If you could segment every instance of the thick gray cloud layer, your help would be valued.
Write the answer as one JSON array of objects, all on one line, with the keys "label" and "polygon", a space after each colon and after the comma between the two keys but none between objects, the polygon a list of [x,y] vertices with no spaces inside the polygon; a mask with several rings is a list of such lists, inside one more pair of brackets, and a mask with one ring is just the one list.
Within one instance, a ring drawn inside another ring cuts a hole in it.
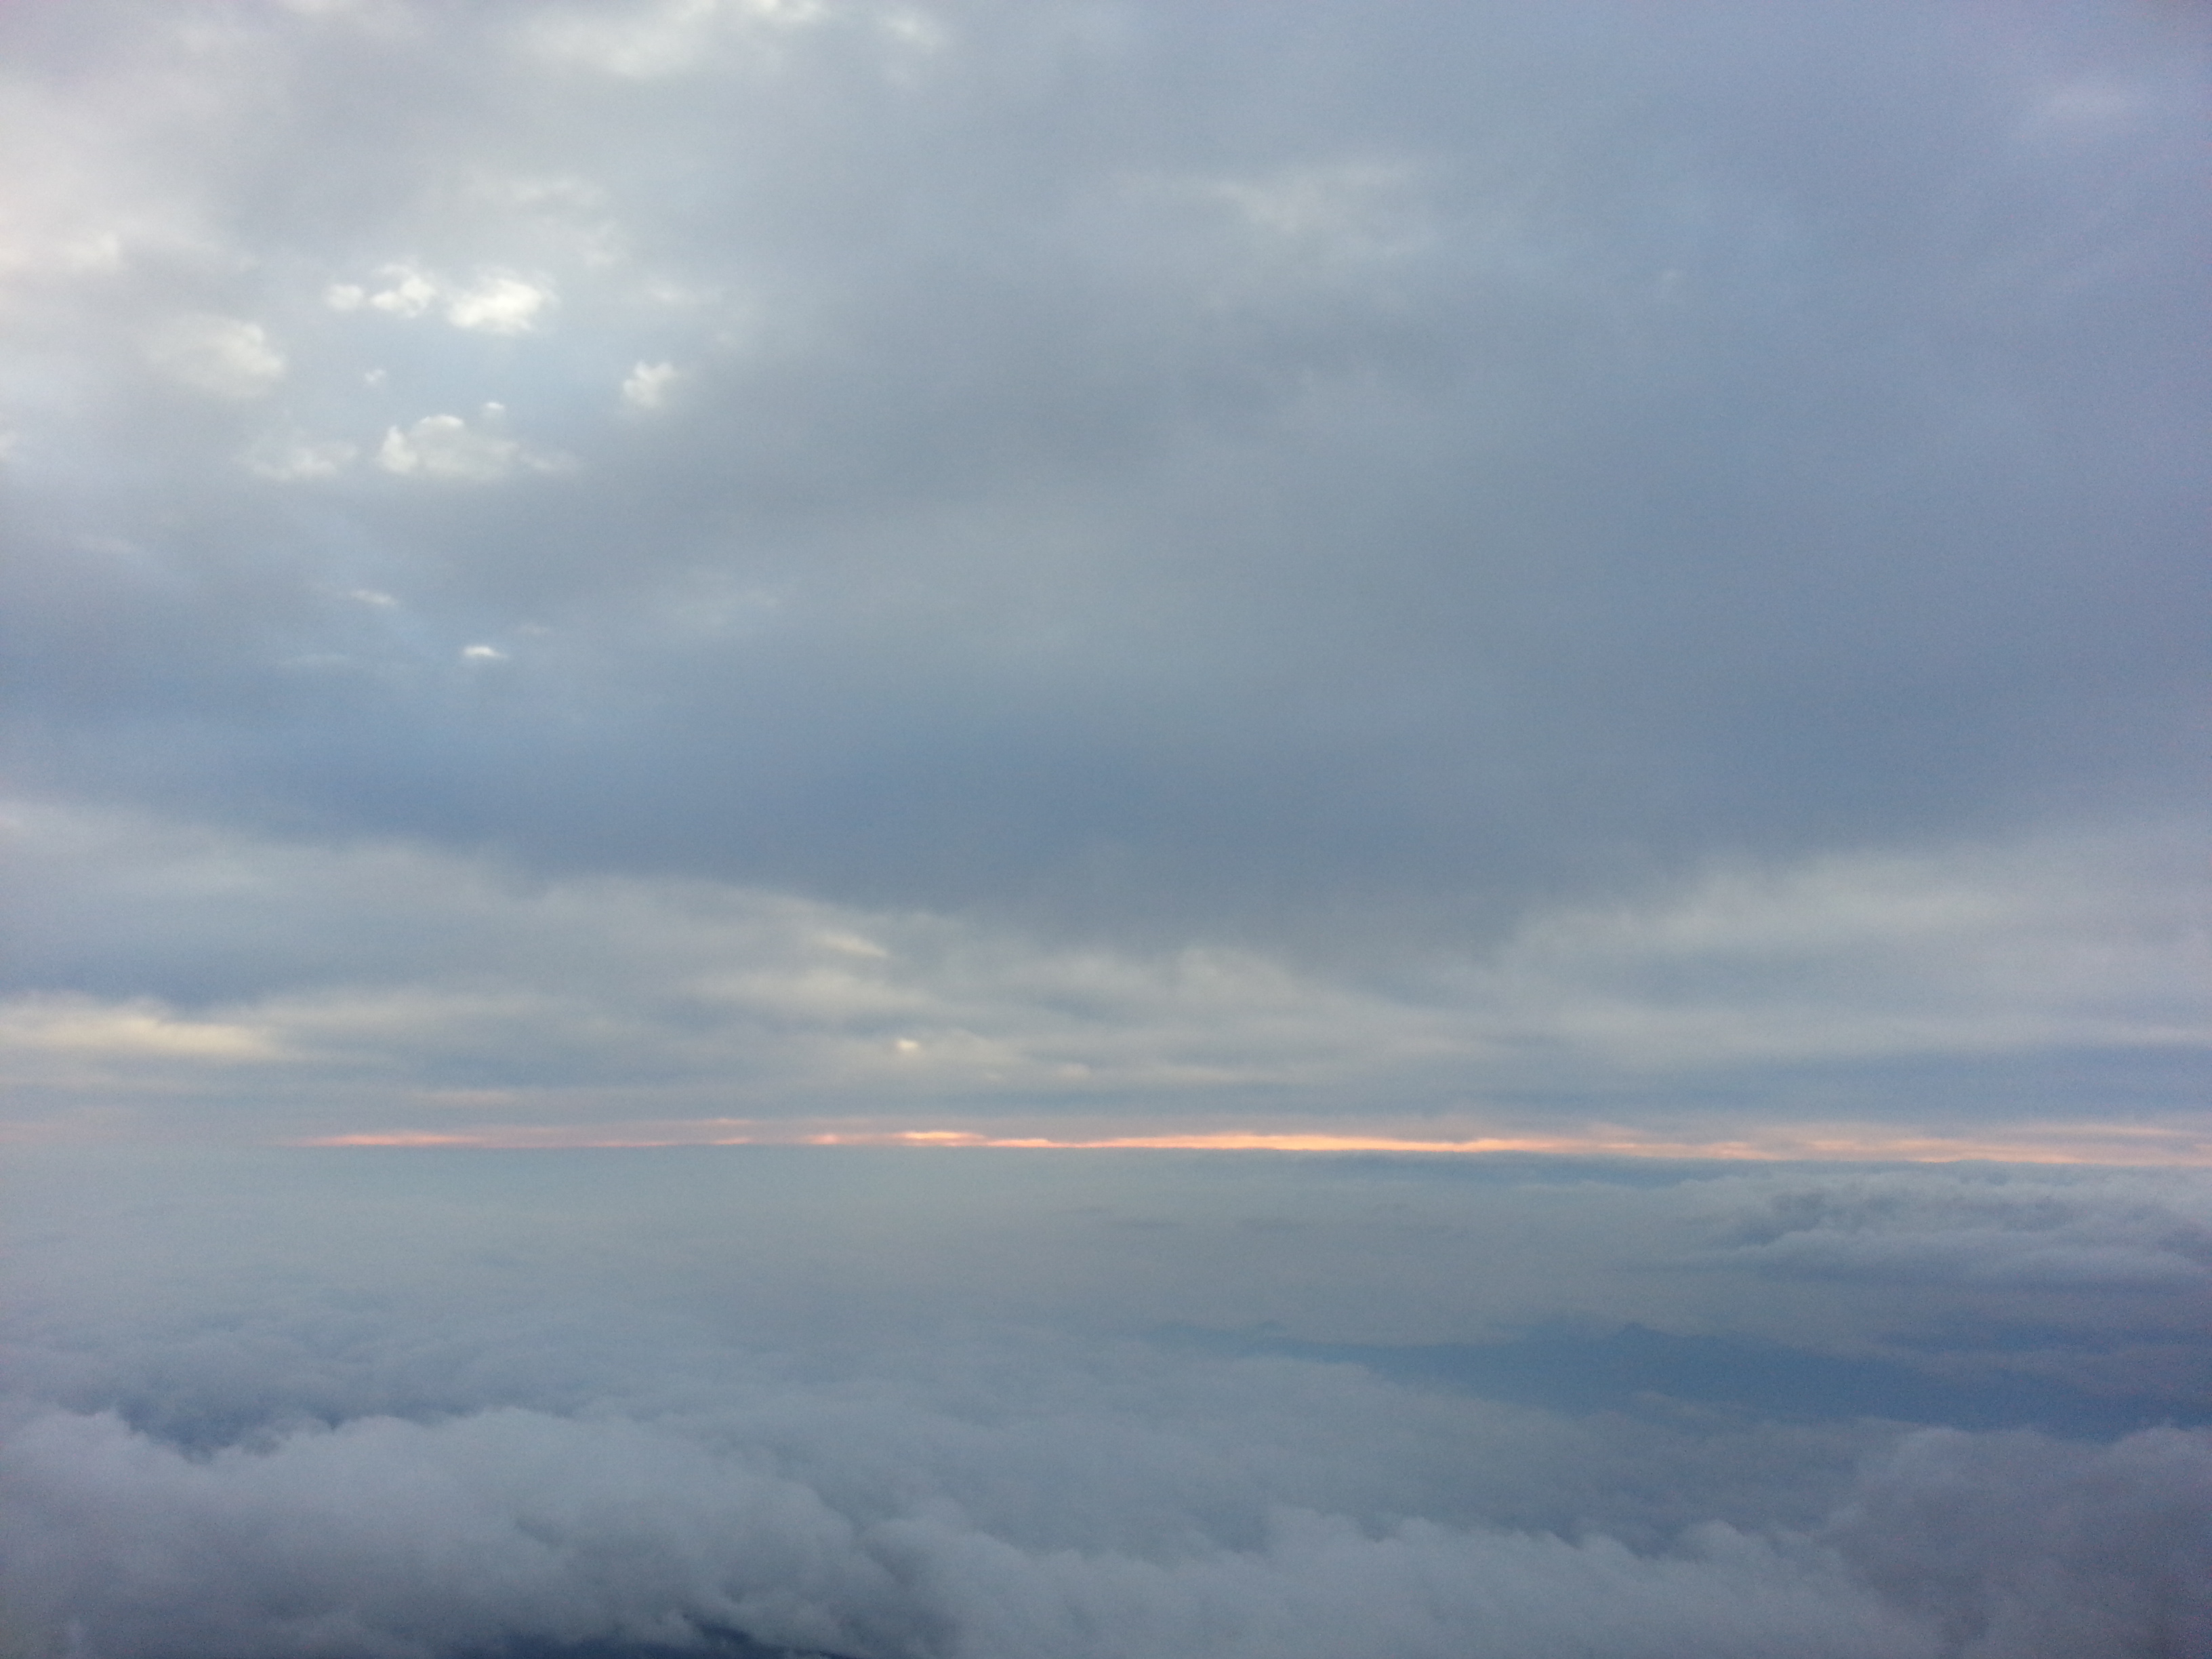
[{"label": "thick gray cloud layer", "polygon": [[[2211,1639],[2212,1450],[2203,1417],[2203,1305],[2212,1273],[2203,1182],[2168,1175],[1774,1171],[1753,1177],[1545,1162],[1469,1175],[1465,1164],[1147,1157],[746,1149],[709,1153],[27,1155],[8,1207],[8,1398],[0,1421],[0,1582],[17,1651],[106,1659],[447,1655],[521,1637],[681,1641],[702,1624],[889,1659],[1294,1654],[1324,1659],[1456,1655],[1893,1659],[2165,1659]],[[2037,1373],[2084,1398],[2130,1398],[2145,1427],[2099,1443],[2030,1427],[1972,1434],[1770,1397],[1717,1409],[1654,1376],[1608,1405],[1519,1403],[1392,1376],[1382,1356],[1546,1321],[1602,1329],[1626,1314],[1685,1340],[1717,1333],[1848,1379],[1880,1353],[1975,1392]],[[1361,1363],[1206,1347],[1195,1329],[1370,1345]],[[1906,1248],[1796,1264],[1761,1254],[1777,1237],[1829,1231]],[[2008,1277],[1929,1272],[1947,1240],[1986,1261],[1992,1232],[2014,1238]],[[2159,1275],[2107,1252],[2035,1277],[2059,1250],[2124,1239],[2167,1252]]]},{"label": "thick gray cloud layer", "polygon": [[109,1656],[412,1654],[525,1636],[684,1640],[696,1622],[885,1653],[1017,1656],[1391,1656],[1759,1659],[2065,1659],[2189,1653],[2212,1634],[2202,1582],[2212,1436],[2154,1431],[2098,1451],[2024,1437],[1982,1443],[1939,1431],[1902,1444],[1866,1479],[1821,1538],[1770,1540],[1709,1522],[1660,1555],[1637,1555],[1612,1540],[1403,1522],[1375,1533],[1344,1518],[1280,1510],[1252,1548],[1194,1539],[1165,1559],[1108,1549],[1048,1549],[995,1536],[942,1499],[933,1514],[878,1519],[840,1513],[809,1481],[763,1472],[683,1432],[506,1410],[426,1426],[375,1419],[192,1462],[102,1418],[39,1418],[11,1436],[5,1455],[20,1521],[38,1530],[19,1571],[37,1585],[31,1616],[66,1609],[90,1652]]},{"label": "thick gray cloud layer", "polygon": [[2127,1159],[2187,1150],[2188,1130],[2143,1139],[2084,1127],[2087,1111],[2148,1115],[2190,1104],[2205,1037],[2203,938],[2172,901],[2199,861],[2183,839],[2054,842],[2005,854],[1836,859],[1774,875],[1738,869],[1635,905],[1556,905],[1480,956],[1369,957],[1354,970],[1216,942],[1137,951],[1006,933],[963,917],[864,909],[708,882],[604,878],[537,883],[495,864],[405,846],[299,847],[147,819],[42,809],[20,814],[9,837],[18,994],[0,1012],[18,1112],[179,1139],[395,1128],[453,1133],[502,1123],[659,1124],[651,1135],[768,1133],[793,1117],[942,1126],[944,1118],[1127,1133],[1174,1112],[1289,1127],[1360,1119],[1423,1137],[1459,1123],[1538,1131],[1576,1113],[1668,1115],[1689,1133],[1741,1135],[1758,1121],[1874,1115],[1887,1135],[1974,1134],[1986,1119],[2051,1125],[2049,1149]]},{"label": "thick gray cloud layer", "polygon": [[[415,858],[427,910],[486,858],[564,892],[658,882],[716,908],[823,905],[843,932],[938,927],[1008,961],[1091,951],[1139,981],[1199,950],[1317,981],[1328,1060],[1281,1064],[1331,1110],[1413,1106],[1650,1091],[1661,1049],[1717,1066],[2034,1052],[2065,1061],[2062,1113],[2174,1110],[2201,1061],[2202,1024],[2174,1016],[2172,941],[2131,954],[2094,1012],[2053,965],[2004,1002],[1906,925],[1878,968],[1842,946],[1781,1009],[1719,961],[1629,988],[1510,994],[1528,972],[1502,943],[1746,881],[1788,896],[1883,860],[1946,860],[1971,889],[2066,846],[2054,890],[2163,884],[2192,804],[2204,574],[2202,148],[2210,78],[2202,18],[2171,6],[1307,5],[1275,13],[1223,7],[718,0],[428,7],[386,0],[170,7],[12,6],[0,23],[12,181],[0,247],[9,753],[26,812],[112,854],[94,884],[167,890],[178,870],[132,835],[199,836],[239,863]],[[410,961],[372,911],[341,911],[304,981],[295,951],[36,902],[16,990],[253,1025],[265,994],[453,1000],[438,934]],[[644,1088],[699,1060],[617,988],[551,985],[520,954],[475,970],[492,1003],[590,1006],[569,1030],[630,1030],[568,1069]],[[1039,1039],[1033,1009],[949,1018],[1041,1101],[1052,1066],[1104,1066],[1097,1043]],[[1683,1100],[1766,1094],[1781,1114],[1895,1112],[1924,1083],[1831,1085],[1790,1073],[1682,1088]],[[532,1084],[520,1042],[479,1040],[471,1080],[391,1049],[412,1086]],[[1160,1103],[1189,1045],[1135,1031],[1128,1086]],[[2057,930],[2053,963],[2138,930],[2124,897]],[[1902,957],[1933,981],[1934,1031],[1875,1006]],[[1501,1024],[1529,1052],[1599,1051],[1590,1065],[1491,1066]],[[1222,1078],[1268,1070],[1258,1037],[1223,1043]],[[844,1087],[834,1065],[796,1069],[800,1093]],[[628,921],[576,951],[617,961]],[[946,1096],[988,1098],[984,1065]]]},{"label": "thick gray cloud layer", "polygon": [[1501,11],[1308,8],[1277,17],[1139,9],[624,7],[565,13],[496,6],[417,11],[18,13],[20,115],[31,158],[65,169],[17,256],[15,310],[41,335],[19,373],[32,706],[63,777],[277,816],[498,842],[549,860],[802,881],[842,897],[968,902],[1103,864],[1113,902],[1220,906],[1321,884],[1486,890],[1729,842],[1774,848],[1954,828],[2089,791],[2157,795],[2185,720],[2203,404],[2173,348],[2197,315],[2199,63],[2185,23],[2119,9],[1998,21],[1905,9]]}]

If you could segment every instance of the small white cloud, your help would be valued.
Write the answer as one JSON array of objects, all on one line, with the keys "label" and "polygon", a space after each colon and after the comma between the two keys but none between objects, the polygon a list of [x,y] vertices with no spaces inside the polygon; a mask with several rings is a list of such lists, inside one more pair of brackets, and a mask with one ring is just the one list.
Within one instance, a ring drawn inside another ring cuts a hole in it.
[{"label": "small white cloud", "polygon": [[389,428],[377,454],[380,467],[396,475],[491,480],[505,476],[520,446],[514,441],[471,432],[461,417],[437,414],[419,419],[410,428]]},{"label": "small white cloud", "polygon": [[672,362],[647,363],[640,361],[621,386],[621,397],[625,408],[641,412],[653,411],[664,407],[671,387],[681,376]]},{"label": "small white cloud", "polygon": [[347,312],[372,309],[406,321],[436,313],[454,327],[479,332],[514,335],[534,331],[557,302],[550,283],[527,280],[514,272],[495,270],[482,272],[472,284],[459,284],[408,262],[384,265],[376,274],[380,287],[340,283],[325,289],[325,303],[333,310]]},{"label": "small white cloud", "polygon": [[213,397],[240,401],[264,396],[284,378],[287,362],[259,325],[220,315],[197,313],[173,319],[156,331],[146,348],[149,361],[156,370],[182,386]]},{"label": "small white cloud", "polygon": [[533,331],[555,302],[551,290],[505,273],[488,276],[474,287],[451,294],[446,301],[444,315],[455,327],[484,332],[512,336]]},{"label": "small white cloud", "polygon": [[356,588],[349,592],[345,597],[357,603],[380,609],[397,608],[398,602],[394,596],[381,591],[366,588]]},{"label": "small white cloud", "polygon": [[520,471],[545,473],[565,470],[571,463],[568,458],[537,453],[499,429],[505,412],[500,404],[485,404],[479,426],[472,426],[460,416],[442,414],[426,416],[404,429],[396,426],[388,429],[378,450],[377,465],[395,476],[477,483],[497,482]]},{"label": "small white cloud", "polygon": [[425,273],[405,266],[386,267],[383,274],[392,279],[386,287],[368,296],[368,303],[375,309],[408,319],[425,313],[438,298],[439,288]]},{"label": "small white cloud", "polygon": [[270,480],[284,482],[333,477],[344,470],[358,457],[358,447],[344,441],[315,441],[296,440],[259,444],[242,459],[246,468],[255,475]]},{"label": "small white cloud", "polygon": [[463,659],[474,662],[493,662],[507,660],[507,653],[495,647],[487,644],[479,643],[470,645],[463,648],[460,653]]}]

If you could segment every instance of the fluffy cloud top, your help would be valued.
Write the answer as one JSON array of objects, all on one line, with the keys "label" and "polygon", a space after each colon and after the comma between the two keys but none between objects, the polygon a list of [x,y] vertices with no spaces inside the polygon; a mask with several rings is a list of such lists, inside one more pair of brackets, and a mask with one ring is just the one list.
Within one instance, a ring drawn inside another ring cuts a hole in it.
[{"label": "fluffy cloud top", "polygon": [[1428,1340],[1540,1317],[1601,1322],[1623,1307],[1676,1329],[1765,1334],[1770,1355],[1854,1376],[1869,1346],[1972,1390],[2036,1366],[2083,1400],[2117,1397],[2107,1361],[2130,1343],[2139,1420],[2202,1410],[2201,1259],[2193,1280],[1933,1282],[1863,1257],[1854,1284],[1709,1253],[1753,1216],[1887,1207],[1923,1239],[2045,1206],[2077,1230],[2202,1226],[2203,1191],[2172,1176],[1666,1175],[1541,1161],[1505,1172],[1406,1160],[1334,1164],[757,1149],[688,1155],[261,1152],[240,1158],[36,1155],[11,1202],[5,1335],[13,1392],[0,1413],[0,1580],[19,1650],[111,1659],[387,1659],[492,1651],[517,1640],[688,1645],[706,1628],[880,1659],[1291,1654],[1322,1659],[1464,1655],[1772,1659],[2166,1659],[2212,1638],[2212,1431],[2166,1425],[2092,1442],[2031,1428],[1977,1433],[1798,1409],[1702,1407],[1656,1374],[1610,1403],[1516,1404],[1390,1371],[1387,1346],[1238,1353],[1170,1330]]},{"label": "fluffy cloud top", "polygon": [[1249,1548],[1194,1542],[1159,1559],[1110,1550],[1051,1550],[992,1534],[947,1504],[914,1516],[841,1514],[807,1481],[762,1471],[677,1431],[507,1410],[426,1425],[371,1419],[194,1462],[104,1418],[41,1417],[11,1436],[5,1455],[13,1504],[35,1540],[15,1569],[31,1617],[67,1610],[88,1650],[106,1655],[434,1653],[494,1646],[514,1637],[690,1641],[699,1626],[733,1626],[778,1642],[991,1659],[1103,1654],[1170,1659],[1200,1650],[1246,1659],[1471,1655],[1623,1659],[1930,1659],[1968,1653],[2027,1659],[2182,1652],[2212,1632],[2202,1582],[2212,1438],[2150,1433],[2097,1455],[2026,1437],[1991,1447],[1932,1437],[1900,1447],[1832,1524],[1837,1540],[1766,1540],[1711,1522],[1653,1556],[1609,1540],[1403,1522],[1375,1532],[1343,1518],[1285,1509]]}]

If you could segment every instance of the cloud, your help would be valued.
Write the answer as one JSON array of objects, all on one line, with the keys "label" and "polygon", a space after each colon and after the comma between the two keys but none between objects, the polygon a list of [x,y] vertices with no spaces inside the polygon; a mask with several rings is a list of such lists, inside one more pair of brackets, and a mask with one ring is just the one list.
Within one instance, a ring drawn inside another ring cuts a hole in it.
[{"label": "cloud", "polygon": [[1254,254],[1308,264],[1318,272],[1413,257],[1434,232],[1416,165],[1406,162],[1346,161],[1256,177],[1203,177],[1162,181],[1158,189],[1221,206],[1249,236]]},{"label": "cloud", "polygon": [[256,476],[278,482],[334,478],[347,470],[358,455],[358,447],[344,440],[294,440],[258,444],[244,458],[244,465]]},{"label": "cloud", "polygon": [[[585,1425],[510,1411],[434,1428],[373,1418],[256,1454],[237,1449],[198,1465],[97,1418],[35,1422],[10,1449],[43,1542],[14,1568],[11,1601],[34,1618],[63,1615],[102,1654],[437,1651],[495,1644],[511,1636],[681,1638],[702,1618],[784,1635],[838,1636],[842,1605],[861,1612],[877,1571],[851,1545],[852,1528],[802,1486],[701,1460],[685,1439],[620,1424]],[[70,1508],[104,1524],[118,1501],[141,1518],[111,1552],[67,1523]],[[199,1583],[189,1599],[174,1593],[180,1580]]]},{"label": "cloud", "polygon": [[[1929,1401],[2000,1401],[2025,1362],[2071,1353],[2042,1395],[2156,1415],[2202,1405],[2201,1282],[2087,1286],[2063,1275],[1897,1289],[1879,1298],[1701,1253],[1713,1216],[1757,1194],[1856,1202],[1870,1176],[1798,1170],[1755,1178],[1550,1159],[1505,1164],[751,1148],[705,1154],[196,1152],[112,1146],[14,1156],[3,1322],[12,1393],[0,1407],[0,1593],[29,1652],[71,1639],[86,1656],[457,1654],[525,1638],[674,1642],[701,1624],[856,1655],[1485,1654],[1915,1656],[1915,1659],[2148,1658],[2203,1641],[2212,1432],[2165,1427],[2093,1441],[1913,1427],[1850,1417],[1870,1352]],[[1489,1343],[1506,1402],[1392,1361],[1488,1329],[1595,1329],[1617,1309],[1680,1334],[1607,1352],[1749,1353],[1806,1382],[1828,1414],[1787,1421],[1677,1397],[1674,1370],[1624,1376],[1598,1403],[1510,1368],[1536,1339]],[[2034,1179],[1890,1172],[1925,1233],[1974,1232],[1994,1205],[2064,1204],[2075,1225],[2202,1206],[2203,1182],[2139,1173]]]},{"label": "cloud", "polygon": [[680,378],[679,371],[669,362],[647,363],[641,361],[621,384],[621,400],[626,408],[641,412],[657,410],[664,407],[672,386]]},{"label": "cloud", "polygon": [[[707,1622],[876,1659],[1213,1653],[2029,1656],[2204,1647],[2202,1428],[2075,1443],[1835,1416],[1869,1407],[2048,1430],[2195,1420],[2206,1395],[2204,1198],[2191,1170],[1838,1167],[1839,1158],[2207,1160],[2201,769],[2205,410],[2200,238],[2208,35],[2186,7],[2008,14],[1863,4],[961,3],[730,0],[173,8],[0,5],[0,146],[22,158],[0,217],[0,430],[21,434],[5,465],[6,1049],[3,1646],[81,1659],[434,1659],[524,1636],[672,1642]],[[1539,1386],[1559,1354],[1617,1359],[1599,1409]],[[1478,1349],[1529,1406],[1468,1393]]]},{"label": "cloud", "polygon": [[177,1018],[174,1012],[144,998],[120,1006],[100,1006],[89,999],[73,997],[33,997],[0,1008],[0,1050],[61,1054],[90,1059],[153,1060],[228,1063],[268,1059],[274,1052],[265,1034],[244,1025]]},{"label": "cloud", "polygon": [[191,315],[174,319],[157,330],[148,347],[148,358],[158,371],[190,389],[222,399],[245,400],[264,397],[284,379],[288,364],[260,325],[236,319],[211,315]]},{"label": "cloud", "polygon": [[[16,997],[129,1013],[149,1001],[267,1033],[290,1059],[260,1094],[270,1134],[401,1133],[693,1141],[820,1133],[865,1137],[921,1130],[981,1139],[1540,1146],[1784,1156],[2070,1157],[2115,1161],[2205,1156],[2185,1083],[2204,1045],[2173,988],[2194,972],[2198,946],[2170,909],[2177,851],[2161,841],[1983,849],[1920,864],[1820,862],[1754,878],[1732,871],[1646,906],[1562,907],[1487,947],[1431,956],[1420,973],[1251,947],[1079,945],[957,914],[834,905],[732,882],[535,876],[523,866],[397,842],[306,846],[187,823],[24,802],[14,827]],[[2170,1053],[2176,1094],[2131,1125],[2105,1125],[2019,1097],[1896,1100],[1889,1068],[1939,1055],[1954,1063]],[[559,696],[567,645],[556,635],[413,644],[420,623],[386,593],[364,588],[328,597],[367,631],[347,660],[301,665],[301,674],[448,676],[452,697]],[[472,1124],[406,1101],[486,1086],[511,1091],[509,1111]],[[1760,1090],[1787,1110],[1757,1132],[1702,1103],[1713,1089]],[[1590,1091],[1580,1111],[1529,1109],[1516,1097],[1548,1079]],[[416,1094],[366,1096],[372,1074]]]},{"label": "cloud", "polygon": [[399,477],[480,483],[498,483],[519,472],[554,472],[573,464],[566,458],[535,453],[502,431],[505,411],[501,404],[486,404],[475,427],[463,417],[444,414],[424,416],[406,428],[389,428],[377,452],[377,465],[384,471]]},{"label": "cloud", "polygon": [[[2160,989],[2212,982],[2212,958],[2195,923],[2174,917],[2166,881],[2154,878],[2124,898],[2116,885],[2091,898],[2083,882],[2129,881],[2104,850],[2048,842],[1916,855],[1832,857],[1755,869],[1722,867],[1654,902],[1565,907],[1528,921],[1501,954],[1489,987],[1498,996],[1552,1000],[1556,1030],[1653,1067],[1731,1051],[1745,1055],[1911,1052],[1924,1042],[1956,1051],[2170,1041],[2193,1048],[2204,1040],[2188,993],[2166,1000]],[[2101,1024],[2107,1011],[2124,1006],[2147,1018],[2127,1034]]]},{"label": "cloud", "polygon": [[[940,1118],[947,1103],[1217,1113],[1124,1130],[1302,1133],[1322,1109],[1419,1141],[1618,1123],[1664,1143],[1868,1146],[1873,1119],[1957,1150],[1993,1119],[2177,1131],[2205,1050],[2189,751],[2203,483],[2190,223],[2202,118],[2190,24],[2114,15],[2075,34],[1740,6],[1663,21],[1597,0],[1565,12],[1325,5],[1305,20],[1048,3],[1010,14],[683,2],[552,9],[267,8],[220,30],[95,8],[73,33],[10,14],[9,81],[43,181],[9,220],[1,427],[20,432],[5,592],[10,771],[29,794],[279,847],[417,848],[416,915],[488,857],[517,888],[628,896],[578,904],[562,947],[626,964],[596,974],[479,960],[495,1002],[540,1008],[591,1080],[658,1079],[589,1121],[747,1116],[662,1085],[896,1100],[921,1131],[1061,1131]],[[289,946],[202,1006],[168,942],[101,910],[88,879],[70,903],[100,963],[62,950],[23,991],[262,1013]],[[681,892],[882,939],[886,960],[805,963],[750,943],[665,972],[625,942],[666,925]],[[285,991],[290,1008],[444,988],[446,968],[375,949]],[[501,1021],[465,1079],[384,1055],[426,1090],[554,1081]],[[210,962],[251,954],[201,910]]]},{"label": "cloud", "polygon": [[502,336],[528,335],[542,326],[556,303],[552,289],[507,271],[482,272],[471,284],[456,283],[404,263],[381,267],[374,287],[354,283],[334,283],[325,291],[325,302],[332,311],[352,312],[366,308],[402,319],[413,319],[435,310],[454,328]]},{"label": "cloud", "polygon": [[[82,1651],[114,1659],[142,1654],[445,1653],[523,1638],[684,1641],[699,1625],[733,1626],[768,1640],[895,1655],[948,1644],[976,1659],[1084,1654],[1382,1655],[1816,1655],[1844,1659],[2158,1655],[2201,1642],[2212,1623],[2201,1584],[2212,1444],[2203,1434],[2154,1431],[2103,1450],[2016,1436],[1932,1434],[1905,1443],[1813,1536],[1761,1534],[1711,1522],[1648,1553],[1611,1540],[1405,1521],[1381,1527],[1294,1508],[1270,1511],[1261,1540],[1238,1547],[1197,1534],[1148,1550],[1050,1548],[979,1525],[942,1498],[903,1512],[829,1500],[822,1488],[861,1474],[790,1465],[781,1473],[684,1426],[504,1409],[424,1424],[373,1417],[189,1458],[106,1417],[48,1413],[17,1425],[3,1453],[17,1537],[7,1577],[17,1620],[40,1635],[68,1624]],[[1057,1425],[1072,1462],[1103,1452],[1103,1422],[1075,1419]],[[1013,1454],[1016,1429],[983,1453],[984,1466]]]},{"label": "cloud", "polygon": [[1905,1176],[1887,1173],[1797,1188],[1757,1182],[1742,1190],[1741,1207],[1721,1223],[1732,1237],[1726,1259],[1778,1274],[1983,1285],[2130,1286],[2203,1284],[2212,1278],[2212,1212],[2194,1184],[2146,1192],[2136,1187],[2040,1182],[2016,1176],[2002,1181],[1930,1173]]},{"label": "cloud", "polygon": [[1935,1613],[1952,1651],[2021,1659],[2058,1659],[2075,1654],[2184,1652],[2212,1638],[2212,1594],[2208,1594],[2201,1562],[2211,1540],[2212,1439],[2169,1430],[2134,1436],[2108,1449],[2055,1443],[2031,1436],[1970,1437],[1937,1430],[1907,1441],[1879,1468],[1835,1527],[1839,1541],[1867,1581],[1893,1601]]},{"label": "cloud", "polygon": [[817,0],[653,0],[649,3],[588,10],[577,9],[556,10],[534,21],[526,36],[533,48],[556,61],[591,67],[626,79],[651,80],[698,71],[733,46],[750,54],[767,52],[781,33],[828,23],[847,9]]}]

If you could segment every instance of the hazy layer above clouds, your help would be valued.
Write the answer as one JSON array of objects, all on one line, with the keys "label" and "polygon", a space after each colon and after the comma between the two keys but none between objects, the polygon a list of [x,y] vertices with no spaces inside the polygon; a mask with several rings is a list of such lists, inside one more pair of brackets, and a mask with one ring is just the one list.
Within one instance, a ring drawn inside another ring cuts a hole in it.
[{"label": "hazy layer above clouds", "polygon": [[[414,1091],[520,1089],[534,1121],[905,1107],[897,1038],[934,1054],[931,1111],[1301,1112],[1693,1119],[2117,1117],[2172,1125],[2203,1085],[2203,872],[2195,856],[2203,609],[2206,34],[2196,13],[2153,4],[1551,6],[746,3],[134,5],[14,5],[0,21],[9,188],[0,232],[8,742],[27,858],[71,865],[58,897],[33,881],[5,1021],[37,1120],[137,1109],[126,1072],[199,1099],[202,1060],[316,1057],[283,1080],[297,1127],[421,1127]],[[890,952],[796,964],[790,937],[812,927]],[[736,1074],[737,1101],[686,1097],[669,1079]],[[53,1081],[55,1022],[94,1060]]]},{"label": "hazy layer above clouds", "polygon": [[[748,1148],[651,1153],[26,1152],[9,1190],[4,1592],[21,1650],[108,1659],[450,1654],[525,1638],[684,1643],[702,1626],[871,1656],[1369,1655],[1900,1656],[2024,1659],[2193,1653],[2205,1638],[2211,1455],[2202,1329],[2212,1243],[2202,1182],[2151,1174],[1773,1170],[1747,1177],[1679,1165]],[[1917,1376],[1923,1400],[1995,1403],[1999,1431],[1966,1433],[1865,1383]],[[1668,1359],[1697,1351],[1752,1361],[1717,1395]],[[1487,1357],[1480,1375],[1418,1369],[1445,1351]],[[1569,1348],[1599,1390],[1556,1388]]]}]

